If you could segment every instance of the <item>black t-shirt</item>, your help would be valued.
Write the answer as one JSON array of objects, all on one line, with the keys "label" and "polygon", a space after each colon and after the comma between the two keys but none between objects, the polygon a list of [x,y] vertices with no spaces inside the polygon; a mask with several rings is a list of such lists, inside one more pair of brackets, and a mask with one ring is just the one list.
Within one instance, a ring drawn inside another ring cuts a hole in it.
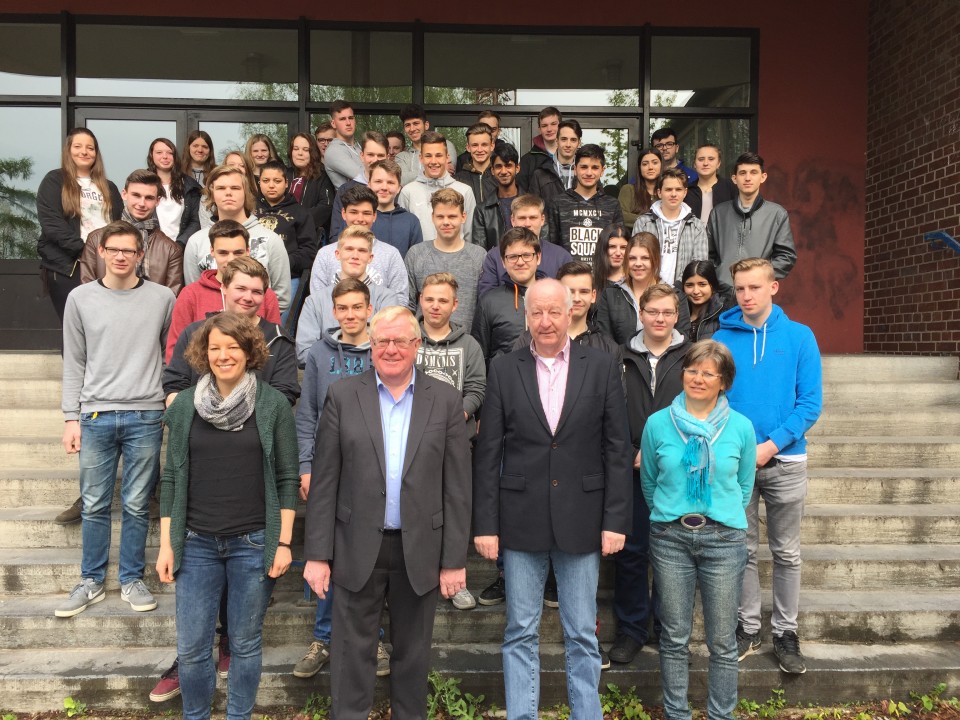
[{"label": "black t-shirt", "polygon": [[190,458],[186,526],[197,533],[220,536],[233,536],[265,528],[265,496],[263,466],[263,452],[254,412],[240,430],[235,432],[219,430],[196,414],[190,430],[189,445]]}]

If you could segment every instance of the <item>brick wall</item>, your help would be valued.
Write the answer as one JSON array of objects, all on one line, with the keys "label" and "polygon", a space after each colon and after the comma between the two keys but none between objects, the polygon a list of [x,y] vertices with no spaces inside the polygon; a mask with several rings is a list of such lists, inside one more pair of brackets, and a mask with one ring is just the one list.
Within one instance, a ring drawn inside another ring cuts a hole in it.
[{"label": "brick wall", "polygon": [[[900,0],[870,0],[870,16],[865,250],[864,351],[903,354],[952,354],[960,352],[960,252],[925,242],[923,233],[939,230],[960,238],[960,41],[960,14],[955,0],[926,0],[921,4]],[[843,138],[831,137],[830,142],[843,142]]]}]

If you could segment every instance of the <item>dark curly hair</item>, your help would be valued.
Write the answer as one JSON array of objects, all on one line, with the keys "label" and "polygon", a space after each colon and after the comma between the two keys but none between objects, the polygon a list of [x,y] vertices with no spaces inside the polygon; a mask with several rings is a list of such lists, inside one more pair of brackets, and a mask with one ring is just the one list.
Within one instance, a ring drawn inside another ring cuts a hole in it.
[{"label": "dark curly hair", "polygon": [[269,357],[269,351],[256,319],[250,319],[234,313],[222,312],[207,319],[191,338],[184,356],[192,368],[202,375],[211,371],[208,359],[208,345],[211,332],[214,328],[235,340],[247,357],[247,370],[258,370],[264,367]]}]

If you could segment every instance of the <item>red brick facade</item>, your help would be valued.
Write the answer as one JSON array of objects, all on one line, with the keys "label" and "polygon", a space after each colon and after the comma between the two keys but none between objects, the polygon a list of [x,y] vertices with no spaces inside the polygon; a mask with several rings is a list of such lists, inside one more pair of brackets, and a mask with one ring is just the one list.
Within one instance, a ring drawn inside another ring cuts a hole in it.
[{"label": "red brick facade", "polygon": [[[941,230],[954,237],[960,236],[960,17],[955,0],[930,0],[921,4],[895,0],[870,0],[870,15],[866,201],[864,351],[903,354],[952,354],[960,352],[960,253],[941,244],[931,245],[924,240],[924,233]],[[830,137],[828,142],[844,142],[842,137]]]}]

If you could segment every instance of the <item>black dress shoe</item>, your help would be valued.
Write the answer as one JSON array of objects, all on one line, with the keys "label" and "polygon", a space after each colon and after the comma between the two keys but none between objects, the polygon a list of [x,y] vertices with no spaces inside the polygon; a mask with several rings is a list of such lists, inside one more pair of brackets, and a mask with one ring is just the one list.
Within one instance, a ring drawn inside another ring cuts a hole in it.
[{"label": "black dress shoe", "polygon": [[644,645],[626,634],[618,634],[614,642],[609,651],[610,658],[613,662],[622,663],[631,663]]}]

